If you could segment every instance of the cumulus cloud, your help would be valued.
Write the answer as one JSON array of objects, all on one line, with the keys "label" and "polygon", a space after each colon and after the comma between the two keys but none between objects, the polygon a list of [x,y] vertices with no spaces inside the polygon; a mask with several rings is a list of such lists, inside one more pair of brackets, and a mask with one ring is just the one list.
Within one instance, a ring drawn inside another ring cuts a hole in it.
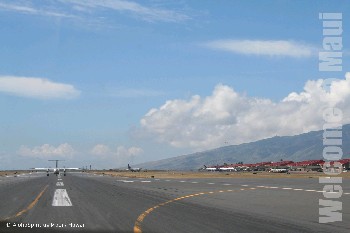
[{"label": "cumulus cloud", "polygon": [[80,91],[70,84],[58,83],[46,79],[30,77],[3,76],[0,76],[0,92],[19,96],[26,97],[41,99],[56,99],[60,98],[67,99],[74,98],[80,95]]},{"label": "cumulus cloud", "polygon": [[18,151],[18,154],[24,156],[29,157],[42,158],[46,158],[67,157],[72,157],[75,153],[75,151],[72,146],[67,143],[65,143],[55,147],[49,144],[45,144],[41,146],[38,146],[31,148],[27,146],[22,145]]},{"label": "cumulus cloud", "polygon": [[213,49],[222,50],[239,54],[250,55],[273,56],[281,56],[298,58],[303,57],[308,57],[312,55],[316,49],[309,45],[304,44],[291,41],[281,40],[220,40],[216,40],[204,44],[205,46]]},{"label": "cumulus cloud", "polygon": [[143,153],[143,149],[138,147],[133,146],[128,148],[129,147],[119,146],[117,149],[116,155],[119,157],[123,157],[127,158],[130,157],[134,157]]},{"label": "cumulus cloud", "polygon": [[238,93],[231,87],[220,84],[215,87],[212,95],[205,97],[196,95],[188,100],[182,100],[178,99],[166,101],[161,107],[152,109],[142,118],[140,122],[143,133],[162,142],[167,143],[175,147],[206,149],[221,146],[227,141],[231,144],[238,144],[253,141],[278,135],[293,135],[321,129],[324,122],[322,117],[325,106],[335,106],[341,109],[344,114],[343,123],[350,123],[349,119],[350,111],[350,73],[346,73],[346,79],[332,82],[328,93],[322,88],[323,80],[309,81],[305,84],[303,91],[299,93],[293,92],[277,103],[269,99],[251,97]]},{"label": "cumulus cloud", "polygon": [[135,160],[137,161],[139,155],[143,154],[143,149],[139,147],[135,146],[125,147],[127,146],[119,146],[115,149],[103,144],[97,144],[91,149],[90,154],[96,156],[98,156],[99,159],[108,160],[108,163],[113,166],[113,164],[117,167],[124,166],[128,163],[132,163],[131,164],[135,162]]},{"label": "cumulus cloud", "polygon": [[107,155],[111,152],[110,148],[106,145],[102,144],[98,144],[94,146],[91,151],[91,154],[96,155],[100,155],[102,156]]}]

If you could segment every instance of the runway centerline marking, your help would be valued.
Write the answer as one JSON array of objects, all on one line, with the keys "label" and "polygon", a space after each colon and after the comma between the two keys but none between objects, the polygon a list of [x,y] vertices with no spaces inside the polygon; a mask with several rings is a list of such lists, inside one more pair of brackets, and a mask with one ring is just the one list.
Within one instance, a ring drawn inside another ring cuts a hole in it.
[{"label": "runway centerline marking", "polygon": [[47,189],[49,185],[46,185],[44,188],[34,200],[34,201],[30,203],[27,207],[27,208],[24,209],[18,212],[16,215],[5,218],[4,220],[8,220],[12,218],[18,217],[25,213],[34,207],[42,196]]},{"label": "runway centerline marking", "polygon": [[58,182],[57,181],[56,186],[64,186],[64,183],[62,182]]},{"label": "runway centerline marking", "polygon": [[53,201],[52,202],[52,206],[72,206],[72,202],[71,202],[67,192],[66,189],[56,189],[54,195]]}]

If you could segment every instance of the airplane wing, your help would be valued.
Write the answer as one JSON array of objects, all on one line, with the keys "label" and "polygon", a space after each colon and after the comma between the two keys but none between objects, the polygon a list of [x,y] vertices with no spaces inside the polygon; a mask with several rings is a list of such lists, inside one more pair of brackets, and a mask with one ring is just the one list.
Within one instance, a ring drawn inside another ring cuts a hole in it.
[{"label": "airplane wing", "polygon": [[82,170],[79,168],[56,168],[59,169],[60,171],[69,170]]},{"label": "airplane wing", "polygon": [[53,168],[30,168],[36,170],[48,171],[52,171],[55,169]]}]

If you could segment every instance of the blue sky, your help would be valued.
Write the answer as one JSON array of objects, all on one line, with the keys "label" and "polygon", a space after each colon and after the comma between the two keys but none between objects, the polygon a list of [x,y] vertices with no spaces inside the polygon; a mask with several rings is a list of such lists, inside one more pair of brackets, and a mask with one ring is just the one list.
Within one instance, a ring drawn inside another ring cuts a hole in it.
[{"label": "blue sky", "polygon": [[[1,43],[0,70],[0,169],[9,169],[51,165],[46,161],[53,158],[64,159],[67,166],[92,165],[99,168],[111,168],[169,157],[222,146],[226,142],[232,145],[277,135],[291,135],[322,128],[322,115],[315,112],[324,103],[315,101],[323,74],[318,71],[318,51],[322,49],[322,24],[318,17],[319,12],[343,12],[343,30],[344,52],[348,50],[347,39],[349,35],[349,17],[345,11],[350,5],[347,1],[171,1],[154,0],[150,1],[100,1],[96,0],[80,1],[71,0],[27,1],[0,1],[0,39]],[[336,74],[338,78],[345,80],[346,68],[349,64],[349,56],[343,56],[343,71]],[[305,96],[316,96],[313,100],[300,100]],[[338,97],[348,99],[347,93]],[[348,86],[346,81],[339,86]]]}]

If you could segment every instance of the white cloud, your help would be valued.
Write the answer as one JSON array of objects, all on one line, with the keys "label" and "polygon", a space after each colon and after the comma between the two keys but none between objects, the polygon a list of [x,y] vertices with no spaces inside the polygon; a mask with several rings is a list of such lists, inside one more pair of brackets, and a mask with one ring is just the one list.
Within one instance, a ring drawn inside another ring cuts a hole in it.
[{"label": "white cloud", "polygon": [[129,163],[132,164],[136,161],[138,160],[138,156],[142,154],[144,152],[142,148],[135,146],[125,147],[127,146],[118,146],[116,150],[112,149],[108,146],[103,144],[98,144],[94,146],[90,152],[91,155],[98,156],[98,159],[105,160],[103,161],[108,161],[108,164],[117,167],[122,167],[127,166],[125,165]]},{"label": "white cloud", "polygon": [[143,149],[138,147],[133,146],[128,148],[129,147],[119,146],[118,146],[116,154],[119,157],[134,157],[143,153]]},{"label": "white cloud", "polygon": [[99,144],[95,145],[91,151],[91,154],[95,155],[99,155],[102,156],[110,154],[111,150],[110,149],[107,145],[102,144]]},{"label": "white cloud", "polygon": [[309,81],[305,84],[304,91],[300,93],[291,93],[281,101],[277,102],[268,99],[249,97],[236,92],[233,88],[220,84],[216,86],[211,96],[203,97],[196,95],[188,100],[170,100],[160,107],[151,109],[140,121],[142,131],[148,136],[176,147],[205,149],[222,146],[226,140],[231,144],[238,144],[257,140],[278,135],[293,135],[321,129],[324,122],[322,117],[325,106],[336,106],[342,110],[344,114],[343,123],[350,123],[350,108],[350,73],[348,73],[345,80],[339,80],[332,83],[329,94],[322,89],[323,80]]},{"label": "white cloud", "polygon": [[239,54],[250,55],[273,56],[281,56],[298,58],[305,57],[310,57],[315,53],[316,49],[312,46],[301,43],[291,41],[279,40],[221,40],[217,40],[203,44],[207,47],[214,49],[222,50]]},{"label": "white cloud", "polygon": [[67,157],[72,157],[75,153],[75,151],[72,146],[67,143],[65,143],[55,147],[49,144],[45,144],[41,146],[38,146],[31,148],[27,146],[21,146],[19,150],[18,149],[18,154],[24,156],[29,157],[42,158],[46,158]]},{"label": "white cloud", "polygon": [[89,12],[91,8],[92,9],[101,9],[117,11],[122,12],[131,13],[142,19],[146,21],[161,21],[174,22],[183,21],[189,19],[190,17],[182,13],[170,10],[163,9],[152,7],[148,7],[132,1],[118,0],[87,0],[83,1],[77,0],[62,0],[60,1],[69,4],[73,4],[73,9],[78,10],[85,12]]},{"label": "white cloud", "polygon": [[90,153],[94,155],[110,155],[122,158],[122,157],[126,158],[130,157],[134,157],[143,153],[143,149],[139,147],[133,146],[130,147],[120,146],[117,147],[116,151],[110,149],[110,147],[106,145],[102,144],[97,144],[91,149]]},{"label": "white cloud", "polygon": [[53,82],[47,79],[28,77],[3,76],[0,76],[0,92],[2,92],[14,95],[33,98],[42,99],[50,99],[59,98],[68,99],[76,97],[80,95],[80,91],[70,84],[58,83]]},{"label": "white cloud", "polygon": [[76,16],[71,15],[44,9],[39,9],[29,5],[23,5],[23,2],[21,3],[14,4],[0,3],[0,9],[8,11],[18,12],[18,13],[35,15],[48,16],[62,18],[75,18]]}]

